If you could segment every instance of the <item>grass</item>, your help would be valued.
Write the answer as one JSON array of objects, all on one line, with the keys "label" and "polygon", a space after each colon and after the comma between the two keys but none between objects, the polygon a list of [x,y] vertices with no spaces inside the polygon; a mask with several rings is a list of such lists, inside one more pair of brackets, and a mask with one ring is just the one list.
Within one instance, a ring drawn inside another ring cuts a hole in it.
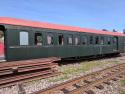
[{"label": "grass", "polygon": [[84,62],[79,65],[74,65],[67,68],[68,67],[64,68],[62,67],[61,71],[62,69],[63,71],[63,73],[66,74],[74,74],[84,72],[89,70],[97,66],[101,65],[101,63],[95,62],[90,62],[86,63],[88,62]]},{"label": "grass", "polygon": [[[121,80],[121,86],[124,87],[125,87],[125,79]],[[122,92],[119,94],[125,94],[125,90],[121,90],[120,92]]]},{"label": "grass", "polygon": [[106,64],[113,63],[117,63],[117,61],[113,60],[115,61],[108,61],[108,62],[104,60],[97,60],[95,61],[90,61],[86,62],[88,61],[81,62],[74,64],[70,65],[66,66],[68,65],[61,66],[59,70],[63,73],[62,75],[52,79],[49,79],[49,82],[56,82],[61,80],[65,80],[70,78],[75,75],[80,75],[78,74],[83,73],[87,71],[88,71],[97,67],[101,67]]},{"label": "grass", "polygon": [[119,93],[121,94],[125,94],[125,92],[121,92],[123,93]]},{"label": "grass", "polygon": [[122,85],[124,85],[125,87],[125,79],[123,80],[121,80]]}]

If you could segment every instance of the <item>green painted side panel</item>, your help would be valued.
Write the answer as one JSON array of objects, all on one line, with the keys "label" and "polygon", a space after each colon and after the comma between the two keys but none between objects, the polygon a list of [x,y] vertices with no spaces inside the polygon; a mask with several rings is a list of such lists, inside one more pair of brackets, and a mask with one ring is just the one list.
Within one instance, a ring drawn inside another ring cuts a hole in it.
[{"label": "green painted side panel", "polygon": [[[8,30],[6,31],[7,37],[6,45],[7,49],[7,52],[6,57],[8,61],[14,60],[31,59],[36,58],[53,57],[53,56],[65,58],[69,57],[84,56],[96,55],[105,54],[120,52],[121,52],[125,51],[125,45],[124,40],[125,38],[123,37],[118,37],[118,50],[116,51],[114,51],[114,45],[88,45],[90,44],[84,45],[76,45],[78,46],[64,44],[63,46],[58,45],[58,39],[57,35],[59,34],[63,34],[64,36],[64,38],[66,38],[68,34],[78,35],[83,36],[88,36],[92,34],[82,34],[74,32],[68,32],[68,31],[64,33],[63,31],[51,30],[43,30],[43,32],[41,28],[41,31],[38,30],[36,31],[32,29],[33,30]],[[27,46],[20,46],[19,43],[19,33],[20,31],[24,31],[29,32],[29,45]],[[39,32],[43,35],[43,46],[36,46],[34,43],[34,36],[35,32]],[[53,33],[54,37],[54,45],[49,46],[48,44],[47,46],[47,37],[46,39],[47,33],[51,33],[49,32]],[[64,39],[64,42],[67,43],[67,41],[68,40]],[[96,36],[96,34],[93,34],[93,36]],[[98,34],[97,36],[99,36]],[[105,37],[107,37],[106,35]],[[105,41],[106,43],[106,40]]]}]

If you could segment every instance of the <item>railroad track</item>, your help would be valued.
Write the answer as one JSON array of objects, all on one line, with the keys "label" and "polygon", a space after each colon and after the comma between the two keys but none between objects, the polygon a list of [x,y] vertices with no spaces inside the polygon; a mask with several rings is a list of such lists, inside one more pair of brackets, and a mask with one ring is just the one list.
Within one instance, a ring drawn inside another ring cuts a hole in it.
[{"label": "railroad track", "polygon": [[92,91],[92,88],[95,87],[99,89],[103,89],[104,88],[102,84],[106,84],[110,85],[110,81],[112,80],[115,81],[119,79],[124,77],[125,73],[125,63],[123,64],[121,64],[111,67],[95,72],[91,73],[81,77],[73,79],[74,80],[67,81],[63,83],[55,85],[51,87],[41,90],[37,92],[32,93],[35,94],[83,94],[85,93],[90,94],[94,94],[94,91]]},{"label": "railroad track", "polygon": [[61,59],[53,57],[51,58],[36,59],[28,60],[16,61],[10,62],[6,62],[0,63],[0,88],[1,88],[17,84],[17,83],[19,84],[23,82],[34,80],[42,78],[46,78],[58,75],[61,73],[57,71],[58,64],[55,62]]},{"label": "railroad track", "polygon": [[46,78],[58,75],[61,74],[57,71],[45,70],[46,71],[41,70],[40,71],[32,72],[28,73],[30,72],[24,74],[23,72],[23,74],[13,75],[1,78],[0,79],[0,88],[1,88],[14,85],[19,84],[21,84],[28,81],[31,81],[43,78],[43,79]]},{"label": "railroad track", "polygon": [[49,67],[53,65],[53,64],[57,64],[58,63],[54,63],[52,62],[57,61],[61,59],[54,57],[51,58],[46,58],[38,59],[26,60],[18,61],[6,62],[0,63],[0,75],[13,74],[11,73],[18,72],[24,72],[33,70],[37,70],[36,69],[37,66],[37,69],[41,69],[41,66],[46,66],[47,67],[48,66]]}]

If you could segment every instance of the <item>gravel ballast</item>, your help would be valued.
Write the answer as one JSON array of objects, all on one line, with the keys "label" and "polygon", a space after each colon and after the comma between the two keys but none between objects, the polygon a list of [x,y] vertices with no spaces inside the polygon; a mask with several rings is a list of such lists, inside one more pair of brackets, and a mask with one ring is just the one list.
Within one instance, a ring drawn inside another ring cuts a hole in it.
[{"label": "gravel ballast", "polygon": [[[45,88],[52,86],[52,85],[61,83],[72,79],[78,77],[82,76],[89,73],[93,72],[109,67],[122,63],[124,63],[125,59],[125,56],[121,56],[123,57],[116,57],[105,59],[96,60],[90,61],[85,61],[71,64],[61,65],[59,68],[60,71],[64,73],[65,74],[63,74],[59,76],[49,78],[45,79],[42,79],[30,82],[24,83],[23,82],[23,87],[26,93],[27,94],[34,93],[32,92],[38,91]],[[113,84],[109,85],[104,85],[104,89],[103,90],[93,89],[96,94],[119,94],[119,89],[118,91],[119,83],[117,82],[110,82]],[[13,86],[4,88],[2,88],[0,90],[0,94],[17,94],[19,93],[19,89],[18,85]],[[91,67],[88,67],[89,66],[87,63],[91,63],[89,64],[92,65],[93,63],[96,64]],[[87,65],[84,69],[84,65],[85,65],[87,64]],[[87,67],[89,68],[87,70],[86,67]],[[74,71],[78,70],[76,71],[78,72],[74,72]],[[76,67],[76,70],[75,69]]]}]

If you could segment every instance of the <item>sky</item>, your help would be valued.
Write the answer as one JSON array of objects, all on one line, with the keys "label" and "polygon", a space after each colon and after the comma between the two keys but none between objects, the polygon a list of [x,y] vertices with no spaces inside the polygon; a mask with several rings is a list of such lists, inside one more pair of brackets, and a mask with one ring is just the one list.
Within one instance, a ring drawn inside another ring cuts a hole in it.
[{"label": "sky", "polygon": [[47,22],[53,23],[66,25],[83,27],[86,28],[101,29],[105,29],[110,30],[115,29],[118,31],[122,32],[123,29],[125,29],[125,0],[0,0],[0,17],[11,17],[24,19],[36,21]]}]

